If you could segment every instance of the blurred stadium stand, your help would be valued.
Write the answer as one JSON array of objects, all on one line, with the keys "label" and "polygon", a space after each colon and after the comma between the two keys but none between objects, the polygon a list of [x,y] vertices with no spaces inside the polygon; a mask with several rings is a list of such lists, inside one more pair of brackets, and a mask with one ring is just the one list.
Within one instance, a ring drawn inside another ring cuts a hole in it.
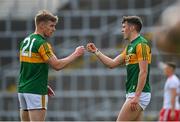
[{"label": "blurred stadium stand", "polygon": [[[159,17],[163,10],[176,1],[177,0],[95,0],[43,0],[0,0],[0,71],[0,97],[1,101],[0,108],[0,120],[19,120],[18,102],[17,98],[16,87],[19,69],[18,51],[20,41],[30,33],[34,32],[34,16],[37,11],[41,9],[47,9],[58,15],[59,19],[56,32],[53,37],[49,39],[53,46],[58,57],[62,57],[66,56],[74,50],[77,45],[84,45],[89,42],[94,42],[100,50],[113,57],[118,54],[124,47],[126,43],[122,40],[122,36],[120,31],[121,27],[121,20],[123,15],[136,15],[141,16],[144,21],[144,26],[142,33],[145,37],[151,41],[153,55],[152,60],[150,82],[152,86],[152,99],[150,104],[145,112],[144,116],[145,120],[157,120],[159,110],[162,106],[162,96],[164,80],[163,74],[157,67],[157,62],[160,60],[164,60],[163,56],[167,58],[169,56],[173,60],[173,55],[164,54],[160,56],[158,51],[154,43],[153,32],[154,27],[158,21]],[[101,64],[93,55],[87,53],[80,59],[79,59],[65,69],[59,72],[50,70],[49,83],[55,90],[56,96],[49,99],[49,103],[47,116],[47,120],[96,120],[115,120],[122,105],[125,99],[125,88],[126,72],[125,68],[108,69]]]}]

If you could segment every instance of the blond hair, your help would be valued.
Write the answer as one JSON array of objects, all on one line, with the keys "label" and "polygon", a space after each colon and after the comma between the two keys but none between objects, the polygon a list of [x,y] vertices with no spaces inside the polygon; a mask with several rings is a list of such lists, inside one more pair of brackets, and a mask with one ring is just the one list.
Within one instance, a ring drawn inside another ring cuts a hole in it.
[{"label": "blond hair", "polygon": [[35,23],[36,27],[40,22],[46,22],[50,21],[55,22],[57,23],[58,21],[58,17],[49,12],[50,11],[44,10],[42,10],[38,12],[35,17]]}]

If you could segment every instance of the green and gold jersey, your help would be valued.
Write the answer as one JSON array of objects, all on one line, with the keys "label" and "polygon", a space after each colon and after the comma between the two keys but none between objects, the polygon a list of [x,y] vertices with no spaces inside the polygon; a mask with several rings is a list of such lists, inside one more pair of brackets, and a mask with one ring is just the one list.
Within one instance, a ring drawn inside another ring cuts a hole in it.
[{"label": "green and gold jersey", "polygon": [[138,78],[140,70],[139,67],[139,62],[145,60],[143,61],[148,61],[148,72],[146,80],[146,83],[142,92],[150,92],[151,88],[150,89],[149,78],[150,69],[151,59],[151,50],[148,41],[141,36],[139,35],[136,39],[131,42],[122,53],[123,58],[124,57],[126,65],[127,71],[126,91],[126,93],[128,93],[135,92],[138,82]]},{"label": "green and gold jersey", "polygon": [[47,94],[48,69],[48,65],[46,62],[50,57],[54,55],[51,47],[41,35],[37,34],[31,34],[22,41],[20,45],[20,71],[18,87],[18,92],[21,93],[27,93],[40,94],[44,95]]}]

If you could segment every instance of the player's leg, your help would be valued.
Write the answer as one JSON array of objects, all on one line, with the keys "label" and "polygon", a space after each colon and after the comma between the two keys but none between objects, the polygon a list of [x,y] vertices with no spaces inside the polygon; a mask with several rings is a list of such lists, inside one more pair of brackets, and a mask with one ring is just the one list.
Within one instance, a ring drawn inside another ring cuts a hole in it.
[{"label": "player's leg", "polygon": [[159,121],[165,121],[167,118],[167,113],[166,109],[161,108],[163,109],[160,110],[159,117]]},{"label": "player's leg", "polygon": [[169,109],[168,118],[167,116],[167,121],[176,121],[174,122],[179,121],[179,113],[180,111],[179,110],[175,110],[175,112],[174,110],[175,114],[173,118],[170,117],[172,116],[170,116],[172,111],[173,110]]},{"label": "player's leg", "polygon": [[29,112],[30,121],[45,121],[46,112],[48,100],[48,96],[46,95],[30,94],[26,93],[26,94],[25,98],[27,103],[27,107]]},{"label": "player's leg", "polygon": [[144,112],[142,110],[139,115],[136,119],[135,121],[142,121],[143,115]]},{"label": "player's leg", "polygon": [[20,110],[20,117],[21,121],[30,121],[28,110]]},{"label": "player's leg", "polygon": [[137,105],[137,111],[132,111],[130,107],[131,103],[130,104],[130,100],[126,100],[123,106],[122,107],[121,111],[120,112],[116,121],[118,122],[121,121],[132,121],[137,119],[143,110],[142,109],[140,105]]},{"label": "player's leg", "polygon": [[178,119],[180,122],[180,110],[178,110]]},{"label": "player's leg", "polygon": [[29,110],[29,116],[31,121],[45,121],[46,111],[45,109],[36,109],[34,110]]},{"label": "player's leg", "polygon": [[24,93],[18,93],[18,97],[20,108],[20,117],[21,121],[30,121],[29,114],[27,108],[26,99],[25,101]]}]

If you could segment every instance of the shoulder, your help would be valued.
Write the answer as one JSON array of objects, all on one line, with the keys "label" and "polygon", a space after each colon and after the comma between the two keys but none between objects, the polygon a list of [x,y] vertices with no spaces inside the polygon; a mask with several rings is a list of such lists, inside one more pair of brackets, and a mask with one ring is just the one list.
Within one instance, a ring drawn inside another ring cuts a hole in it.
[{"label": "shoulder", "polygon": [[172,81],[177,84],[180,83],[179,78],[175,75],[172,76]]},{"label": "shoulder", "polygon": [[36,34],[34,34],[33,37],[34,38],[40,43],[42,43],[46,42],[46,39],[40,35]]},{"label": "shoulder", "polygon": [[35,39],[35,43],[37,47],[39,47],[45,43],[47,43],[46,39],[44,38],[40,35],[36,34],[32,34],[31,38],[34,39]]},{"label": "shoulder", "polygon": [[149,45],[149,41],[142,36],[140,36],[139,39],[139,43],[141,43]]},{"label": "shoulder", "polygon": [[149,41],[142,36],[139,36],[137,41],[135,45],[137,46],[135,47],[140,47],[144,46],[150,48],[151,48]]},{"label": "shoulder", "polygon": [[179,86],[180,82],[177,76],[175,75],[171,76],[170,78],[168,78],[167,82],[168,86],[175,88]]},{"label": "shoulder", "polygon": [[146,47],[151,48],[149,42],[150,41],[147,41],[144,37],[140,36],[139,36],[135,44],[136,48],[141,47],[141,48]]}]

